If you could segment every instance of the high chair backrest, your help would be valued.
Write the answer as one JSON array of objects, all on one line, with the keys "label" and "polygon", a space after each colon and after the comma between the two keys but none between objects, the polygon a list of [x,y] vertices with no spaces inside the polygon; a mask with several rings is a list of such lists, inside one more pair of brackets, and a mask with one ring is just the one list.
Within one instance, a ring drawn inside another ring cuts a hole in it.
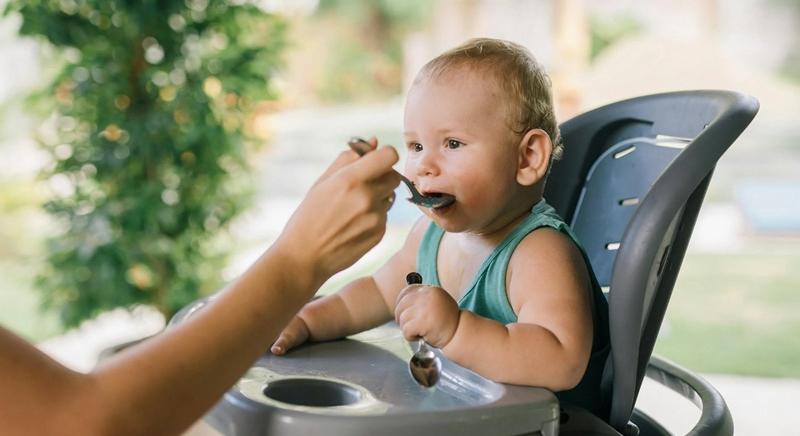
[{"label": "high chair backrest", "polygon": [[676,92],[639,97],[604,106],[576,117],[560,125],[565,151],[563,159],[554,164],[545,189],[545,199],[571,224],[587,253],[600,284],[608,290],[611,350],[606,372],[610,405],[609,423],[619,431],[626,433],[633,408],[694,224],[715,165],[720,157],[752,120],[758,110],[758,102],[752,97],[729,91],[702,90]]}]

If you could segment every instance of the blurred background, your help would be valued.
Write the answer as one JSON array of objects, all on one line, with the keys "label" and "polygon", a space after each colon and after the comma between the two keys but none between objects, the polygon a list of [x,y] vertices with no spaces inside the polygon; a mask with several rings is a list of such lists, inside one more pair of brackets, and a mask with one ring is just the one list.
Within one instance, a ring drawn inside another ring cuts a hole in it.
[{"label": "blurred background", "polygon": [[[718,88],[749,93],[761,101],[761,112],[718,165],[699,218],[655,352],[708,377],[731,404],[738,434],[799,434],[787,424],[800,395],[800,181],[800,0],[547,1],[505,0],[275,0],[215,2],[204,0],[131,4],[115,1],[63,0],[0,3],[0,165],[0,322],[75,369],[87,370],[120,345],[158,332],[177,309],[231,281],[270,244],[315,178],[353,135],[376,136],[384,143],[401,144],[403,95],[418,68],[433,56],[476,35],[509,39],[527,46],[551,74],[560,121],[593,108],[630,97],[672,90]],[[398,248],[419,211],[400,201],[392,208],[386,238],[356,265],[332,278],[320,292],[329,292],[358,275],[370,273]],[[662,404],[666,394],[645,388],[640,406],[671,421],[677,433],[690,427],[698,412]]]}]

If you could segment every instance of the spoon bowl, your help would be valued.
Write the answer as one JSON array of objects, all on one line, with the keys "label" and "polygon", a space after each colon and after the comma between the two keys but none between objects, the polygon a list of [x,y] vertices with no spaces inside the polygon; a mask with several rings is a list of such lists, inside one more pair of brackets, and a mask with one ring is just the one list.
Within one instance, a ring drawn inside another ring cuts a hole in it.
[{"label": "spoon bowl", "polygon": [[441,371],[441,361],[425,342],[424,340],[420,340],[418,350],[411,358],[409,362],[409,370],[412,377],[417,383],[424,387],[430,388],[436,385],[440,379]]}]

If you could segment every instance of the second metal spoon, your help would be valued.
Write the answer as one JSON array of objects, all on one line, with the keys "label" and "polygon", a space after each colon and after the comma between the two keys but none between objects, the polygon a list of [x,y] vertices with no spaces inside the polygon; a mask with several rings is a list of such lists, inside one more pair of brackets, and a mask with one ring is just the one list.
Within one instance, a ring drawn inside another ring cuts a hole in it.
[{"label": "second metal spoon", "polygon": [[[409,370],[412,377],[417,383],[426,388],[430,388],[437,384],[440,378],[441,372],[441,361],[427,344],[423,338],[419,338],[419,349],[413,354],[409,362]],[[406,277],[407,284],[422,284],[422,278],[420,274],[416,272],[411,272]]]}]

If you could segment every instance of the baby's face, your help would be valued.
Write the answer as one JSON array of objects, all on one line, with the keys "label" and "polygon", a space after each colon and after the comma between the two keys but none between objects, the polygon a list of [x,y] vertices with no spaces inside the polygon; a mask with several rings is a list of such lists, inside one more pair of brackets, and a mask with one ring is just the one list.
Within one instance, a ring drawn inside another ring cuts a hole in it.
[{"label": "baby's face", "polygon": [[516,171],[519,164],[518,138],[509,127],[508,105],[500,88],[493,81],[471,71],[462,68],[433,79],[427,78],[415,84],[409,92],[405,108],[404,131],[407,158],[404,172],[423,194],[449,194],[455,196],[455,202],[448,206],[432,209],[422,208],[423,212],[448,232],[481,232],[490,227],[497,217],[509,209],[509,198],[516,187]]}]

